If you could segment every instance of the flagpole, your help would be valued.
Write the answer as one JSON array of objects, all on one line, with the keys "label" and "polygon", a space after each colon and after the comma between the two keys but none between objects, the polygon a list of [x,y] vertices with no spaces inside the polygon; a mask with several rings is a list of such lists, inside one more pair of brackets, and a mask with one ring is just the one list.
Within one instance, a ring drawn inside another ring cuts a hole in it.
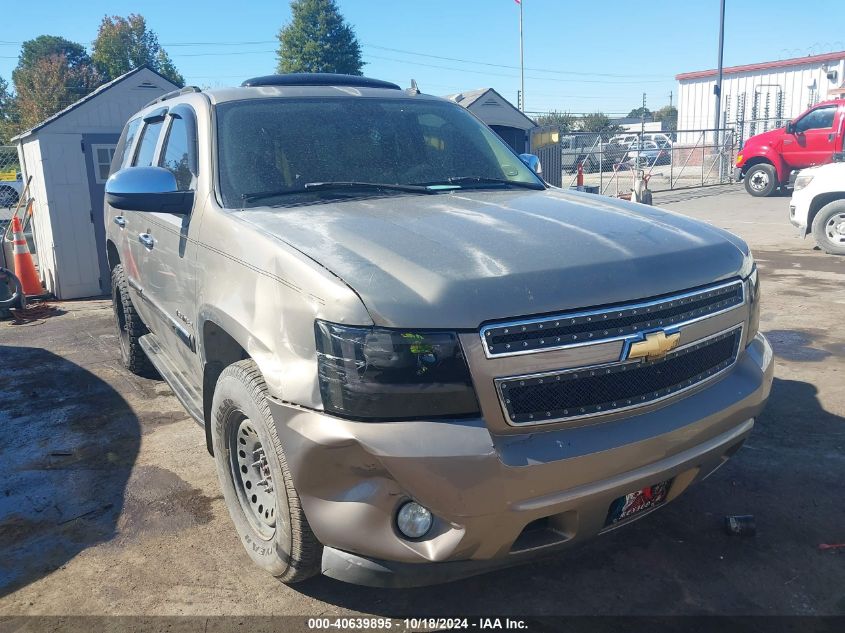
[{"label": "flagpole", "polygon": [[523,34],[523,0],[519,0],[520,17],[519,24],[520,46],[520,58],[521,80],[521,110],[525,112],[525,100],[524,77],[524,57]]}]

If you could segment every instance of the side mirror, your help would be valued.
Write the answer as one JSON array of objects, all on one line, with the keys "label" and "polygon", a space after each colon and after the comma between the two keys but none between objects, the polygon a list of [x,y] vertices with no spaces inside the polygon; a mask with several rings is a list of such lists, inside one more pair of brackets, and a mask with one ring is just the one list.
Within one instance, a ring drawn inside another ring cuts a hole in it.
[{"label": "side mirror", "polygon": [[146,166],[125,168],[110,176],[105,185],[105,201],[112,207],[120,210],[169,213],[181,215],[190,214],[193,207],[194,191],[179,191],[174,174],[168,170],[161,167]]},{"label": "side mirror", "polygon": [[795,123],[791,121],[786,124],[786,133],[789,134],[795,134]]},{"label": "side mirror", "polygon": [[534,173],[538,175],[542,175],[542,167],[539,159],[536,155],[526,153],[518,155],[526,166],[528,166]]}]

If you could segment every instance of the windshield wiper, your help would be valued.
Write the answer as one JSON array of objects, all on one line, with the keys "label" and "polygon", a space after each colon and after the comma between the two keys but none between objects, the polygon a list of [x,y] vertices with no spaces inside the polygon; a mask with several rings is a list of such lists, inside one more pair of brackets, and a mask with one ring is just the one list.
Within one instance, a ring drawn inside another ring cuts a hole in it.
[{"label": "windshield wiper", "polygon": [[417,185],[427,187],[433,187],[453,185],[461,186],[469,184],[486,185],[495,185],[512,186],[536,190],[545,190],[544,186],[538,183],[525,182],[502,179],[471,176],[458,176],[454,177],[450,177],[442,181],[435,181],[423,183],[416,183]]},{"label": "windshield wiper", "polygon": [[396,191],[411,193],[432,194],[437,193],[423,185],[408,185],[385,183],[357,182],[353,181],[340,181],[330,182],[313,182],[305,183],[301,187],[243,194],[242,198],[244,202],[250,202],[268,198],[313,192],[336,190],[357,190]]}]

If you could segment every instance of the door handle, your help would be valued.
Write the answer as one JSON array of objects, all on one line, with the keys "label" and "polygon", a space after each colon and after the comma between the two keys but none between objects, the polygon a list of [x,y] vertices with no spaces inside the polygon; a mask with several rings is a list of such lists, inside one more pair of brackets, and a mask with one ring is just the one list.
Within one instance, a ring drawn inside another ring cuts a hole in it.
[{"label": "door handle", "polygon": [[833,141],[835,137],[836,136],[832,133],[831,133],[829,134],[828,135],[828,141]]},{"label": "door handle", "polygon": [[142,233],[137,236],[139,240],[146,248],[151,249],[153,248],[155,243],[153,238],[150,234],[146,233]]},{"label": "door handle", "polygon": [[113,219],[114,223],[123,229],[126,225],[126,219],[122,216],[115,216]]}]

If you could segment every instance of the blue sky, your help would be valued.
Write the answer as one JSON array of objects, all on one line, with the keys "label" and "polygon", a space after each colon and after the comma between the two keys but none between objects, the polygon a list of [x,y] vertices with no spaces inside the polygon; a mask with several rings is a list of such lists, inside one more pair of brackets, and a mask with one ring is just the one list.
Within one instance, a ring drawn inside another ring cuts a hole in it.
[{"label": "blue sky", "polygon": [[[640,104],[643,91],[652,110],[666,104],[677,73],[716,66],[719,0],[652,0],[639,6],[632,1],[525,0],[525,67],[527,111],[601,111],[624,114]],[[17,59],[20,41],[42,34],[60,35],[90,46],[103,15],[141,11],[189,83],[204,86],[233,85],[248,77],[272,72],[275,67],[275,35],[290,16],[288,2],[259,0],[184,2],[100,0],[77,2],[51,0],[16,0],[0,11],[0,76],[9,80]],[[338,0],[343,13],[355,29],[365,53],[365,74],[407,85],[414,77],[424,92],[440,95],[490,85],[514,102],[519,85],[518,30],[519,6],[512,0]],[[845,49],[845,3],[837,0],[808,0],[798,3],[781,0],[727,0],[725,65],[735,65]]]}]

